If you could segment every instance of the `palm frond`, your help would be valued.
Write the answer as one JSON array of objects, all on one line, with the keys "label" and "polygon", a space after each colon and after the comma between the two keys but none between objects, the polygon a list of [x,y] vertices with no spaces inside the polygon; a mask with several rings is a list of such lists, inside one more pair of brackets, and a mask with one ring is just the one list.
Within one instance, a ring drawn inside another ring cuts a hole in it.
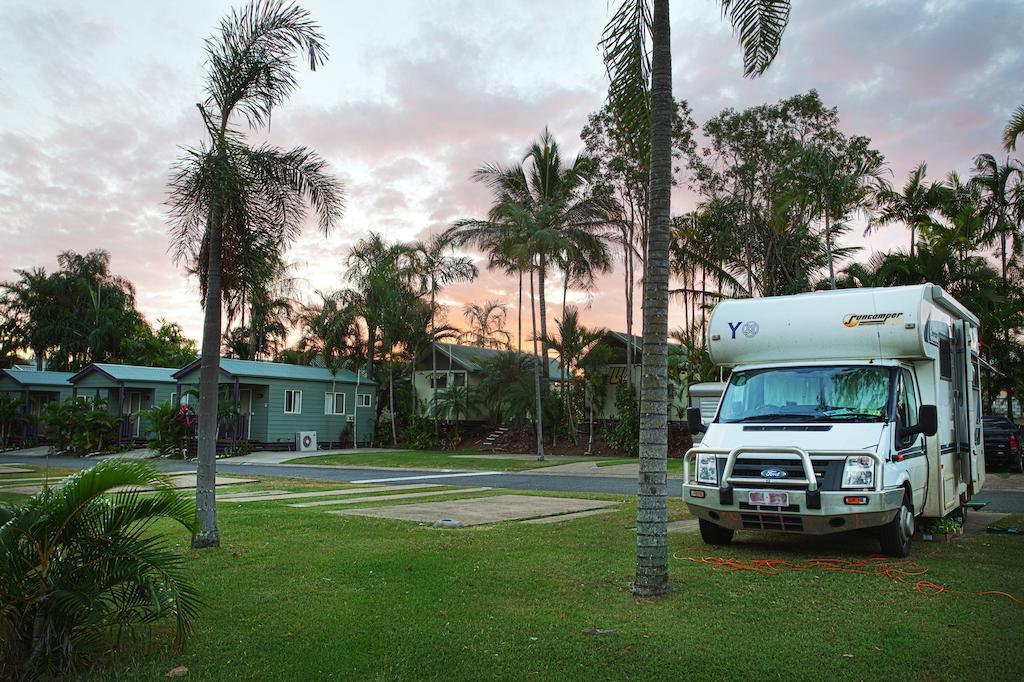
[{"label": "palm frond", "polygon": [[721,0],[723,16],[728,18],[738,36],[739,42],[744,54],[744,76],[751,77],[761,75],[771,65],[780,48],[783,34],[788,23],[790,11],[790,0]]},{"label": "palm frond", "polygon": [[1024,134],[1024,105],[1020,105],[1011,116],[1003,132],[1003,146],[1006,151],[1015,151],[1017,138]]}]

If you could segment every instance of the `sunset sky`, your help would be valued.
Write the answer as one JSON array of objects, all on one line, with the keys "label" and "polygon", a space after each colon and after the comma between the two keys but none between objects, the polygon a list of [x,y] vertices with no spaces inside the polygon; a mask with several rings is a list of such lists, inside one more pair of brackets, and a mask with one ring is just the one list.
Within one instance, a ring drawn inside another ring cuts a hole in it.
[{"label": "sunset sky", "polygon": [[[281,146],[308,145],[320,151],[346,186],[348,209],[339,227],[326,239],[311,225],[290,253],[309,293],[341,287],[346,249],[371,230],[402,241],[439,231],[458,218],[484,215],[489,193],[469,181],[470,173],[485,162],[512,162],[547,125],[570,153],[580,149],[579,133],[586,116],[604,103],[606,80],[597,43],[614,3],[605,0],[324,2],[301,2],[322,25],[332,58],[316,73],[302,72],[297,94],[274,114],[270,139]],[[194,104],[203,96],[203,42],[233,3],[204,0],[127,2],[3,0],[0,24],[0,280],[13,278],[16,267],[55,266],[58,251],[103,248],[112,253],[113,270],[136,283],[139,307],[152,320],[161,317],[181,323],[189,335],[198,338],[202,323],[196,285],[170,260],[164,202],[169,169],[182,146],[198,143],[204,133]],[[927,160],[930,177],[954,170],[966,174],[976,153],[999,153],[1000,132],[1012,109],[1024,102],[1024,52],[1019,32],[1024,22],[1024,2],[1016,0],[804,0],[796,2],[779,57],[765,78],[744,80],[736,42],[713,0],[673,1],[673,94],[689,101],[699,124],[725,107],[743,108],[817,88],[827,106],[838,106],[844,131],[869,136],[885,155],[898,186],[912,166]],[[589,323],[623,329],[621,278],[614,274],[590,300],[578,295]],[[449,303],[496,298],[515,304],[515,281],[485,271],[476,283],[444,292]],[[869,252],[906,245],[906,232],[896,226],[855,241]],[[694,199],[681,189],[674,198],[674,213],[691,209]],[[461,324],[461,313],[453,309],[450,320]]]}]

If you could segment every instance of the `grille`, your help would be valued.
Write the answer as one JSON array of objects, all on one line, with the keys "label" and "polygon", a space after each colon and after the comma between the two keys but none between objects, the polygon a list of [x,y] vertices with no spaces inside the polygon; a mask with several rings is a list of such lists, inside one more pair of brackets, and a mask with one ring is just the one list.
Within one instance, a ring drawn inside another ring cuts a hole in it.
[{"label": "grille", "polygon": [[753,505],[743,502],[739,502],[739,509],[743,511],[777,512],[799,512],[801,507],[797,504],[792,504],[784,507],[780,506],[760,505]]},{"label": "grille", "polygon": [[[733,475],[738,477],[753,478],[761,478],[762,470],[770,468],[785,471],[786,477],[771,480],[758,486],[785,489],[804,489],[806,484],[796,483],[791,479],[804,479],[804,471],[800,458],[784,459],[774,459],[751,457],[741,455],[734,464]],[[829,460],[811,461],[820,488],[827,477],[830,464]]]},{"label": "grille", "polygon": [[778,514],[742,513],[741,518],[743,529],[760,530],[791,531],[803,531],[803,524],[801,516],[789,516]]}]

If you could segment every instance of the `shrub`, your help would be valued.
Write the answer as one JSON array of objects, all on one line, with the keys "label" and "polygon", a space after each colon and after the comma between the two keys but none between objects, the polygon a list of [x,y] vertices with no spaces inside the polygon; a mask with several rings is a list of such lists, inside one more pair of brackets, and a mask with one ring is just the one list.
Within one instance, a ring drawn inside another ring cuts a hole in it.
[{"label": "shrub", "polygon": [[440,440],[435,430],[435,424],[432,418],[422,415],[414,415],[410,420],[409,424],[400,436],[403,445],[412,449],[423,450],[436,449],[440,444]]},{"label": "shrub", "polygon": [[78,454],[104,451],[116,440],[118,426],[120,421],[119,417],[108,413],[106,401],[99,398],[84,398],[70,397],[64,401],[49,403],[43,410],[41,417],[44,433],[51,441],[57,450]]},{"label": "shrub", "polygon": [[22,403],[19,399],[6,395],[0,395],[0,448],[5,448],[8,444],[10,438],[13,434],[15,429],[22,424],[25,420]]},{"label": "shrub", "polygon": [[162,457],[181,457],[184,449],[184,440],[190,427],[195,424],[195,415],[190,405],[183,405],[176,407],[170,402],[165,402],[138,413],[147,420],[150,426],[150,437],[147,443],[148,447],[158,451]]},{"label": "shrub", "polygon": [[[195,508],[190,498],[174,490],[167,478],[145,462],[111,459],[66,479],[59,488],[49,488],[19,506],[0,506],[0,647],[3,679],[32,677],[39,674],[68,675],[88,661],[88,655],[137,626],[173,616],[176,624],[176,645],[188,635],[199,604],[195,590],[186,580],[183,560],[160,536],[149,533],[151,525],[159,519],[172,519],[190,531],[194,528]],[[156,487],[155,495],[141,495],[138,486]],[[135,486],[135,491],[111,492],[123,486]]]},{"label": "shrub", "polygon": [[926,532],[932,534],[950,534],[957,533],[962,527],[962,521],[958,518],[951,516],[942,518],[934,519],[929,522],[926,528]]},{"label": "shrub", "polygon": [[626,383],[621,383],[618,388],[615,401],[616,409],[616,417],[614,422],[604,433],[604,440],[611,447],[623,450],[629,456],[638,456],[639,446],[639,408],[635,394]]}]

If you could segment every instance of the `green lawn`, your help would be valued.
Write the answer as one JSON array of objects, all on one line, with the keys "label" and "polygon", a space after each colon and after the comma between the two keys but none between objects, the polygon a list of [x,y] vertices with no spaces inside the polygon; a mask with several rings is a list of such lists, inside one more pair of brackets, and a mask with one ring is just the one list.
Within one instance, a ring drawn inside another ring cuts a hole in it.
[{"label": "green lawn", "polygon": [[[173,536],[207,604],[189,646],[179,654],[168,649],[166,637],[124,648],[94,679],[158,679],[175,666],[188,666],[190,679],[640,679],[1021,679],[1024,669],[1019,653],[1024,607],[1001,597],[973,595],[973,591],[1002,590],[1024,597],[1024,541],[1019,537],[982,534],[954,544],[917,544],[914,559],[930,570],[926,578],[956,591],[929,597],[886,577],[830,572],[787,572],[774,575],[720,571],[681,559],[670,561],[674,593],[660,601],[638,601],[629,594],[635,540],[633,503],[624,497],[621,512],[553,525],[508,524],[445,531],[396,521],[330,516],[316,509],[291,509],[274,502],[219,506],[223,545],[220,549],[191,552],[182,533]],[[803,561],[820,555],[862,559],[878,551],[870,537],[845,536],[823,539],[745,534],[730,548],[704,549],[695,533],[670,535],[671,552],[698,547],[696,554]],[[687,516],[680,501],[672,500],[669,513],[673,519]],[[281,480],[263,483],[276,488],[296,486]],[[1020,526],[1024,516],[1006,520]]]},{"label": "green lawn", "polygon": [[516,459],[485,453],[470,451],[405,451],[401,452],[379,452],[310,456],[289,460],[290,463],[347,466],[391,467],[406,468],[520,471],[581,461],[593,461],[598,462],[612,458],[582,457],[549,459],[542,462],[534,458]]}]

